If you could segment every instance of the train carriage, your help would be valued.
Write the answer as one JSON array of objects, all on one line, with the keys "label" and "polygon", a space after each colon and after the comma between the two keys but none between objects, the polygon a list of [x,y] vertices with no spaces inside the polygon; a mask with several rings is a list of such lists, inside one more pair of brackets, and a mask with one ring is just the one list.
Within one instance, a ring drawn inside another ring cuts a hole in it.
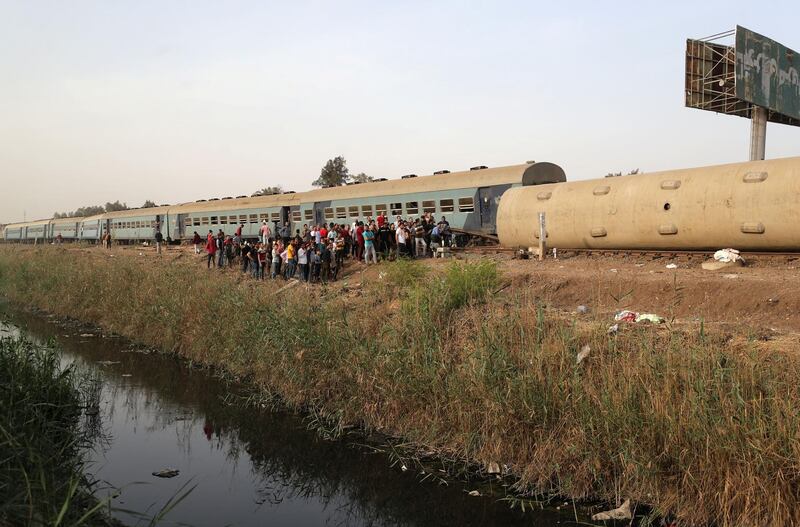
[{"label": "train carriage", "polygon": [[501,195],[510,187],[566,181],[563,169],[550,163],[528,163],[520,165],[494,168],[476,167],[468,171],[452,173],[439,173],[426,177],[406,176],[398,180],[388,180],[321,189],[302,193],[300,211],[303,219],[309,223],[349,223],[374,218],[384,213],[393,220],[397,215],[406,218],[415,218],[427,213],[433,214],[437,220],[444,216],[453,228],[477,233],[496,234],[496,214]]},{"label": "train carriage", "polygon": [[61,240],[68,241],[75,241],[78,239],[80,231],[80,226],[84,218],[80,217],[72,217],[68,218],[51,219],[48,229],[48,238],[55,241],[60,234]]},{"label": "train carriage", "polygon": [[3,232],[3,238],[5,242],[18,242],[22,241],[22,234],[23,228],[21,223],[13,223],[5,225]]},{"label": "train carriage", "polygon": [[174,222],[170,225],[169,206],[148,208],[132,209],[107,213],[101,216],[101,225],[103,232],[110,231],[113,241],[132,243],[136,242],[153,240],[157,229],[160,229],[165,239],[171,238]]},{"label": "train carriage", "polygon": [[97,243],[100,239],[102,232],[101,225],[104,214],[101,214],[83,218],[79,225],[79,230],[78,239],[81,241],[87,241],[93,243]]},{"label": "train carriage", "polygon": [[27,243],[40,243],[48,241],[49,227],[50,219],[44,219],[35,221],[17,224],[19,227],[19,241]]},{"label": "train carriage", "polygon": [[179,239],[191,239],[195,231],[204,237],[210,229],[215,234],[220,230],[229,235],[233,235],[239,225],[243,225],[242,234],[244,238],[255,238],[259,236],[261,225],[266,220],[272,230],[288,221],[292,226],[291,210],[299,206],[297,194],[287,193],[281,194],[243,198],[204,201],[179,205],[171,208],[170,212],[177,220]]}]

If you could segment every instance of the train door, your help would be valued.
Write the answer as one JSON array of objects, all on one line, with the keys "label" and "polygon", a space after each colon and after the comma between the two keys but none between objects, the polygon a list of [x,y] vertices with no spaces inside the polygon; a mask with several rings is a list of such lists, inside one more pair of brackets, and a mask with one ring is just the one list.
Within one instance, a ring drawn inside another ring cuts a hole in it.
[{"label": "train door", "polygon": [[492,187],[480,187],[478,193],[478,209],[480,213],[480,227],[482,231],[492,233],[496,232],[497,203],[495,203],[495,189]]},{"label": "train door", "polygon": [[293,235],[295,231],[300,229],[302,220],[302,217],[300,209],[300,205],[295,205],[290,207],[290,222],[291,232]]},{"label": "train door", "polygon": [[283,227],[288,221],[289,223],[290,213],[290,207],[288,206],[282,206],[280,209],[280,226]]},{"label": "train door", "polygon": [[323,225],[325,222],[325,216],[324,212],[326,207],[330,207],[331,203],[329,200],[325,202],[315,202],[313,206],[314,210],[314,220],[316,225]]},{"label": "train door", "polygon": [[187,214],[176,214],[175,233],[176,233],[175,240],[179,240],[183,239],[187,236],[186,227],[186,222]]}]

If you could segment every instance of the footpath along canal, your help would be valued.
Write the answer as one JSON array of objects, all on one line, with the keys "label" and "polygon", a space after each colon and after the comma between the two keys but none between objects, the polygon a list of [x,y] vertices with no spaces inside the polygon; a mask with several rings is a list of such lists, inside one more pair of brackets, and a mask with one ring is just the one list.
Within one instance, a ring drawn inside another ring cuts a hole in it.
[{"label": "footpath along canal", "polygon": [[[63,351],[63,360],[97,372],[102,382],[101,404],[94,420],[101,438],[90,453],[90,474],[101,482],[96,493],[101,499],[122,488],[120,496],[112,501],[113,515],[127,525],[142,524],[140,519],[120,509],[152,515],[181,490],[197,485],[169,514],[165,523],[198,526],[278,526],[331,525],[376,526],[384,525],[425,526],[466,525],[507,526],[522,525],[538,527],[574,524],[587,518],[570,507],[522,513],[501,499],[502,487],[496,495],[471,496],[469,492],[479,488],[486,495],[487,485],[455,479],[440,480],[441,474],[426,478],[416,468],[403,471],[392,456],[355,443],[359,440],[323,441],[302,417],[281,411],[225,404],[226,396],[243,388],[223,381],[204,370],[192,369],[180,360],[143,349],[130,341],[39,314],[18,311],[0,303],[4,316],[4,333],[15,327],[27,338],[43,343],[52,342]],[[179,470],[177,477],[159,478],[151,473],[167,468]]]}]

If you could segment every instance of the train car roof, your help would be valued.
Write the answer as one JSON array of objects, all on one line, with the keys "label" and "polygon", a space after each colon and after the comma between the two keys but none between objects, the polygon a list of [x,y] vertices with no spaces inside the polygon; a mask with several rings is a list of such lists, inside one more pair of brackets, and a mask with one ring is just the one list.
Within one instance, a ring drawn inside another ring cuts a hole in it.
[{"label": "train car roof", "polygon": [[109,212],[102,215],[103,220],[104,219],[127,218],[128,217],[147,216],[152,215],[165,214],[173,207],[169,206],[160,206],[158,207],[140,208]]},{"label": "train car roof", "polygon": [[88,221],[93,221],[102,219],[106,214],[104,212],[103,214],[99,214],[87,217],[83,217],[81,220],[82,224]]},{"label": "train car roof", "polygon": [[15,224],[11,224],[9,225],[14,225],[16,227],[26,227],[42,225],[46,225],[50,223],[51,219],[39,219],[41,220],[36,220],[28,222],[24,222]]},{"label": "train car roof", "polygon": [[183,214],[195,212],[210,212],[224,210],[238,210],[250,208],[258,208],[288,206],[299,204],[299,194],[295,193],[272,194],[271,195],[232,199],[226,199],[198,202],[190,202],[170,207],[170,214]]},{"label": "train car roof", "polygon": [[67,217],[55,219],[55,218],[51,220],[52,223],[57,224],[73,222],[81,222],[86,218],[84,217],[77,217],[73,216],[71,217]]},{"label": "train car roof", "polygon": [[305,192],[301,194],[303,201],[321,201],[406,194],[465,188],[481,187],[517,183],[522,183],[522,177],[525,171],[532,164],[523,164],[502,167],[481,169],[383,181],[376,181],[359,184],[325,188]]}]

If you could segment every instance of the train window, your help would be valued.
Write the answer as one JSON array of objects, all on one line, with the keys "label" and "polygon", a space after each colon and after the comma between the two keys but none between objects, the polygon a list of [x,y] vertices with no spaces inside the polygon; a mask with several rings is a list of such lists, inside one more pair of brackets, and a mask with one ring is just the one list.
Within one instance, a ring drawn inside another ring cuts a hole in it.
[{"label": "train window", "polygon": [[278,212],[274,212],[272,213],[271,214],[271,218],[273,222],[280,222],[280,213]]},{"label": "train window", "polygon": [[453,199],[442,199],[439,203],[439,208],[441,213],[448,212],[453,212],[454,208],[454,203]]},{"label": "train window", "polygon": [[304,219],[307,220],[313,220],[313,211],[312,209],[308,209],[304,211]]},{"label": "train window", "polygon": [[474,200],[471,196],[467,198],[459,198],[458,201],[459,208],[459,212],[474,212]]},{"label": "train window", "polygon": [[210,219],[210,223],[213,224],[218,224],[218,217],[214,216],[211,216]]},{"label": "train window", "polygon": [[267,213],[260,213],[259,216],[259,218],[262,222],[269,219],[269,214]]},{"label": "train window", "polygon": [[201,223],[204,225],[208,225],[209,223],[209,218],[207,217],[202,217],[201,219]]},{"label": "train window", "polygon": [[362,215],[366,217],[367,216],[371,216],[372,214],[372,206],[370,205],[365,205],[361,207],[361,209]]},{"label": "train window", "polygon": [[240,224],[244,224],[247,223],[247,215],[246,215],[242,214],[244,215],[239,215],[239,222]]},{"label": "train window", "polygon": [[324,209],[324,215],[326,220],[329,220],[334,218],[334,214],[333,209],[334,208],[328,207]]},{"label": "train window", "polygon": [[192,219],[188,217],[184,219],[184,224],[187,228],[188,227],[192,225]]},{"label": "train window", "polygon": [[295,222],[300,222],[302,219],[300,210],[293,210],[292,213],[292,221]]},{"label": "train window", "polygon": [[423,210],[424,213],[435,213],[436,209],[435,200],[426,200],[422,202]]},{"label": "train window", "polygon": [[402,203],[392,203],[390,208],[391,210],[391,214],[394,216],[398,215],[402,215]]},{"label": "train window", "polygon": [[347,217],[346,211],[346,207],[336,207],[336,218],[339,219],[343,219]]},{"label": "train window", "polygon": [[249,222],[252,223],[258,223],[258,214],[250,214],[249,217]]},{"label": "train window", "polygon": [[227,216],[220,216],[219,219],[219,224],[224,225],[226,225],[228,220]]},{"label": "train window", "polygon": [[379,204],[375,205],[376,214],[378,214],[381,212],[385,212],[387,211],[387,207],[386,204]]},{"label": "train window", "polygon": [[199,216],[192,219],[193,220],[193,224],[194,226],[198,226],[201,225]]},{"label": "train window", "polygon": [[414,201],[410,202],[406,202],[406,213],[410,215],[414,215],[418,214],[418,202]]},{"label": "train window", "polygon": [[349,216],[352,217],[359,217],[359,207],[357,206],[350,206],[349,209]]}]

